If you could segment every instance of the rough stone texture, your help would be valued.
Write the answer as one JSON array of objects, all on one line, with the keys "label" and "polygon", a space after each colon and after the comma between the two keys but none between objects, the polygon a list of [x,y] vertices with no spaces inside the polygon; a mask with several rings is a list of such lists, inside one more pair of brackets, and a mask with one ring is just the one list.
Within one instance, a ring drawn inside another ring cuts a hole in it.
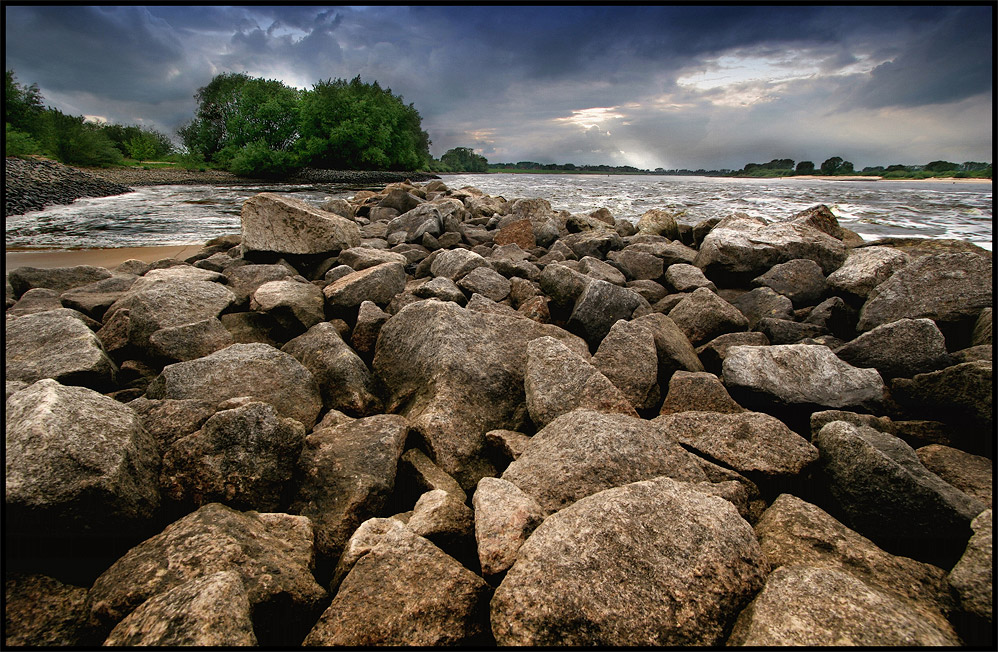
[{"label": "rough stone texture", "polygon": [[321,289],[310,283],[288,280],[270,281],[262,285],[251,295],[250,310],[271,313],[281,325],[288,329],[301,331],[325,320],[324,307],[324,297]]},{"label": "rough stone texture", "polygon": [[806,440],[792,431],[779,420],[766,414],[755,412],[727,413],[695,411],[686,411],[675,414],[657,417],[652,422],[681,443],[714,460],[750,477],[770,479],[795,476],[818,458],[818,451]]},{"label": "rough stone texture", "polygon": [[51,378],[63,384],[81,385],[104,391],[113,388],[118,369],[105,352],[97,335],[80,320],[63,310],[53,310],[6,319],[5,328],[5,379],[32,383],[43,378]]},{"label": "rough stone texture", "polygon": [[442,233],[442,226],[443,216],[438,206],[431,204],[422,204],[412,208],[389,221],[386,229],[389,244],[405,242],[410,243],[419,243],[426,233],[436,237]]},{"label": "rough stone texture", "polygon": [[198,507],[210,502],[220,502],[237,509],[251,509],[264,512],[279,511],[287,504],[290,492],[289,484],[306,435],[305,428],[297,421],[279,416],[271,405],[260,402],[250,402],[238,407],[217,412],[199,430],[176,441],[165,453],[160,477],[164,495],[180,503],[188,503]]},{"label": "rough stone texture", "polygon": [[176,399],[152,400],[143,396],[128,402],[127,405],[139,415],[146,430],[158,444],[159,450],[164,452],[177,440],[196,431],[216,412],[217,404],[211,401],[196,399]]},{"label": "rough stone texture", "polygon": [[612,251],[608,253],[607,258],[620,268],[629,280],[654,280],[663,276],[664,266],[662,259],[650,253],[628,249],[618,251]]},{"label": "rough stone texture", "polygon": [[550,264],[545,266],[538,279],[540,288],[551,300],[555,307],[570,309],[591,279],[585,275],[563,264]]},{"label": "rough stone texture", "polygon": [[5,405],[5,523],[8,533],[20,534],[72,535],[78,537],[107,537],[111,531],[127,532],[152,516],[160,501],[157,478],[160,459],[156,443],[144,429],[138,415],[127,406],[87,388],[64,386],[51,379],[43,379],[12,395]]},{"label": "rough stone texture", "polygon": [[592,359],[592,366],[605,376],[628,400],[636,410],[652,409],[662,397],[657,381],[658,377],[658,356],[654,332],[649,322],[629,321],[621,320],[614,324],[600,344]]},{"label": "rough stone texture", "polygon": [[406,277],[404,266],[398,262],[389,262],[355,272],[341,278],[326,286],[323,290],[328,305],[335,308],[351,308],[359,305],[364,301],[371,301],[380,306],[384,306],[405,289]]},{"label": "rough stone texture", "polygon": [[948,483],[991,508],[993,493],[993,462],[988,458],[968,453],[945,445],[932,444],[915,449],[919,460],[927,469]]},{"label": "rough stone texture", "polygon": [[360,245],[360,229],[353,221],[315,207],[302,200],[275,193],[260,193],[245,201],[242,206],[241,217],[242,246],[245,251],[265,251],[289,254],[316,254],[343,250]]},{"label": "rough stone texture", "polygon": [[603,412],[624,414],[637,417],[634,408],[623,393],[591,364],[553,337],[546,336],[532,340],[527,344],[527,357],[524,381],[526,404],[532,421],[538,428],[542,428],[559,416],[575,409],[582,408]]},{"label": "rough stone texture", "polygon": [[251,608],[255,632],[261,645],[298,645],[329,595],[312,577],[313,553],[313,532],[309,519],[285,514],[243,513],[213,502],[171,524],[159,534],[133,548],[97,578],[87,597],[91,625],[100,630],[108,631],[147,600],[198,578],[225,571],[235,571],[242,580]]},{"label": "rough stone texture", "polygon": [[707,288],[698,288],[677,304],[668,314],[695,347],[726,333],[748,330],[748,321],[742,313],[729,303]]},{"label": "rough stone texture", "polygon": [[894,596],[869,586],[850,574],[831,568],[816,568],[805,566],[785,566],[777,569],[767,578],[765,587],[739,617],[728,640],[729,646],[854,646],[867,647],[890,646],[957,646],[962,642],[951,629],[943,630],[926,621],[922,614]]},{"label": "rough stone texture", "polygon": [[456,285],[470,293],[479,293],[494,301],[501,301],[509,295],[511,288],[510,281],[494,270],[487,267],[476,267],[461,278]]},{"label": "rough stone texture", "polygon": [[364,521],[377,515],[386,504],[394,489],[398,464],[410,425],[398,415],[377,415],[353,421],[334,428],[319,430],[307,436],[298,464],[299,489],[290,506],[290,512],[309,517],[315,526],[315,548],[318,555],[334,563],[352,532]]},{"label": "rough stone texture", "polygon": [[579,353],[586,352],[586,343],[559,328],[519,317],[487,314],[464,309],[451,302],[427,300],[408,305],[386,322],[380,333],[372,368],[386,388],[386,411],[404,415],[427,444],[427,452],[435,463],[461,483],[465,490],[474,486],[481,477],[496,473],[483,457],[486,432],[496,429],[522,430],[526,423],[527,413],[523,388],[527,341],[548,335],[558,338]]},{"label": "rough stone texture", "polygon": [[992,346],[994,341],[993,332],[993,311],[991,307],[982,310],[972,332],[971,345],[985,345]]},{"label": "rough stone texture", "polygon": [[940,630],[949,627],[944,615],[952,611],[955,605],[947,586],[945,570],[935,566],[908,558],[889,554],[858,533],[848,528],[819,507],[790,494],[781,494],[761,516],[754,528],[763,551],[773,568],[798,565],[836,569],[853,575],[871,587],[883,592],[895,594],[921,610]]},{"label": "rough stone texture", "polygon": [[628,281],[625,286],[643,297],[649,304],[653,304],[665,298],[668,294],[668,290],[658,282],[649,280]]},{"label": "rough stone texture", "polygon": [[222,350],[199,359],[168,365],[149,386],[145,395],[151,399],[200,399],[219,403],[230,398],[249,396],[273,405],[281,415],[300,421],[308,430],[313,426],[322,406],[319,390],[310,372],[290,355],[265,344],[234,344]]},{"label": "rough stone texture", "polygon": [[702,364],[702,368],[716,375],[721,374],[723,361],[730,349],[736,346],[767,346],[771,343],[765,334],[758,332],[737,332],[722,335],[695,349],[695,353]]},{"label": "rough stone texture", "polygon": [[337,261],[342,265],[347,265],[355,271],[359,271],[385,263],[390,262],[398,262],[404,265],[409,262],[402,254],[395,252],[380,250],[362,246],[349,249],[340,252]]},{"label": "rough stone texture", "polygon": [[413,512],[407,524],[410,530],[427,539],[456,558],[460,558],[463,551],[474,544],[475,517],[473,511],[456,495],[441,489],[433,489],[421,495],[413,508]]},{"label": "rough stone texture", "polygon": [[360,305],[358,312],[357,320],[351,335],[351,345],[360,356],[367,356],[368,361],[373,356],[378,335],[380,329],[390,316],[371,301],[365,300]]},{"label": "rough stone texture", "polygon": [[304,641],[305,646],[443,646],[480,644],[487,624],[489,587],[483,580],[430,542],[404,527],[387,529],[355,563],[342,582],[334,599]]},{"label": "rough stone texture", "polygon": [[534,530],[544,520],[544,513],[538,502],[509,481],[498,478],[485,477],[479,482],[473,497],[475,535],[480,566],[484,575],[497,575],[509,569],[515,561],[518,550]]},{"label": "rough stone texture", "polygon": [[229,570],[196,578],[153,597],[140,605],[117,625],[105,641],[104,646],[256,646],[257,642],[250,614],[250,603],[239,573]]},{"label": "rough stone texture", "polygon": [[826,328],[818,325],[787,320],[764,317],[757,323],[756,328],[759,332],[763,333],[772,344],[789,344],[804,343],[804,340],[811,340],[827,334]]},{"label": "rough stone texture", "polygon": [[652,209],[647,211],[640,217],[636,226],[639,234],[660,235],[672,240],[679,240],[678,227],[675,216],[672,212],[662,209]]},{"label": "rough stone texture", "polygon": [[84,604],[87,592],[86,588],[65,584],[53,578],[43,575],[5,572],[4,623],[4,647],[52,647],[81,646],[86,643],[86,612]]},{"label": "rough stone texture", "polygon": [[380,411],[381,403],[374,391],[374,383],[370,371],[363,361],[342,339],[335,326],[328,322],[322,322],[313,326],[305,333],[287,343],[281,350],[295,358],[312,374],[321,394],[324,407],[341,411],[353,416],[368,416]]},{"label": "rough stone texture", "polygon": [[343,580],[359,559],[371,551],[380,541],[382,536],[391,530],[408,529],[403,520],[397,515],[389,518],[371,518],[363,522],[352,534],[345,545],[335,569],[330,584],[330,593],[334,595]]},{"label": "rough stone texture", "polygon": [[716,291],[714,283],[709,280],[698,267],[684,263],[676,263],[669,266],[664,273],[664,280],[675,292],[692,292],[698,288],[703,287],[709,290]]},{"label": "rough stone texture", "polygon": [[872,246],[849,250],[845,263],[827,277],[826,282],[833,291],[865,299],[873,289],[910,261],[911,257],[902,251],[891,247]]},{"label": "rough stone texture", "polygon": [[729,502],[668,478],[658,478],[611,489],[592,495],[547,518],[521,547],[517,558],[491,601],[492,626],[498,645],[671,646],[719,645],[729,625],[762,584],[769,569],[751,529]]},{"label": "rough stone texture", "polygon": [[595,350],[614,324],[620,319],[630,319],[642,301],[641,296],[627,288],[598,280],[591,280],[583,289],[576,300],[567,324],[568,329],[584,338],[589,344],[591,349]]},{"label": "rough stone texture", "polygon": [[943,334],[930,318],[911,319],[903,318],[896,321],[881,325],[861,335],[847,344],[835,350],[836,356],[856,367],[874,367],[884,378],[907,377],[936,370],[949,365],[950,359]]},{"label": "rough stone texture", "polygon": [[896,272],[872,291],[861,311],[857,327],[861,332],[903,318],[930,318],[938,324],[976,320],[983,309],[992,306],[993,276],[991,258],[969,252],[928,255],[917,259]]},{"label": "rough stone texture", "polygon": [[279,264],[252,264],[226,269],[224,274],[228,281],[228,287],[236,297],[235,303],[239,306],[248,305],[250,298],[259,287],[270,281],[279,281],[291,278],[297,273],[289,265],[277,263]]},{"label": "rough stone texture", "polygon": [[502,467],[503,469],[510,462],[516,459],[522,454],[529,442],[530,437],[522,433],[508,430],[499,429],[486,432],[486,438],[488,445],[502,457],[505,463]]},{"label": "rough stone texture", "polygon": [[495,235],[494,240],[495,244],[501,246],[511,244],[515,244],[525,251],[534,248],[537,244],[533,226],[529,220],[524,219],[512,222],[499,229]]},{"label": "rough stone texture", "polygon": [[452,301],[463,306],[467,303],[467,298],[458,286],[451,279],[444,277],[436,277],[420,285],[413,290],[413,295],[417,297],[426,299],[435,298],[444,301]]},{"label": "rough stone texture", "polygon": [[56,291],[45,288],[32,288],[26,292],[18,299],[15,304],[6,311],[6,316],[19,316],[59,309],[64,307],[60,300],[60,294]]},{"label": "rough stone texture", "polygon": [[872,428],[836,421],[825,425],[812,439],[819,452],[820,485],[826,489],[829,510],[846,524],[889,551],[947,567],[962,553],[970,534],[970,521],[985,509],[985,505],[945,482],[924,467],[913,450],[900,439]]},{"label": "rough stone texture", "polygon": [[839,296],[833,296],[826,299],[810,310],[804,322],[808,324],[814,324],[823,328],[833,335],[846,340],[851,340],[855,335],[855,324],[859,313]]},{"label": "rough stone texture", "polygon": [[707,372],[690,372],[679,370],[674,373],[668,384],[668,392],[660,410],[660,415],[665,415],[693,410],[726,413],[739,413],[747,411],[731,398],[724,386],[715,375]]},{"label": "rough stone texture", "polygon": [[607,414],[586,410],[576,410],[559,417],[531,438],[522,455],[510,464],[501,476],[534,498],[547,513],[557,511],[584,497],[612,487],[660,476],[666,476],[689,482],[705,481],[706,477],[690,453],[686,452],[673,437],[655,423],[620,414]]},{"label": "rough stone texture", "polygon": [[163,328],[152,333],[149,338],[149,353],[156,358],[173,362],[193,360],[223,349],[234,343],[233,335],[225,327],[219,319],[212,317],[207,319],[172,327]]},{"label": "rough stone texture", "polygon": [[[442,470],[428,458],[424,452],[416,447],[405,452],[401,457],[399,461],[396,483],[396,494],[416,499],[427,491],[442,490],[454,495],[461,503],[467,502],[467,495],[454,478]],[[414,503],[407,501],[405,507],[409,507]]]},{"label": "rough stone texture", "polygon": [[734,346],[729,349],[722,365],[723,380],[733,398],[742,406],[820,406],[824,408],[843,408],[878,405],[882,400],[884,391],[883,381],[875,370],[855,368],[841,360],[828,348],[820,345],[793,344],[765,346]]},{"label": "rough stone texture", "polygon": [[949,574],[948,581],[956,592],[963,610],[985,620],[989,623],[993,623],[993,607],[994,603],[993,584],[994,567],[993,554],[993,529],[992,510],[988,509],[976,517],[971,525],[974,532],[969,541],[965,552]]},{"label": "rough stone texture", "polygon": [[993,411],[994,393],[992,361],[975,361],[954,365],[941,370],[917,375],[910,379],[895,379],[892,384],[892,392],[895,399],[913,414],[980,429],[986,433],[993,433]]},{"label": "rough stone texture", "polygon": [[61,293],[74,288],[84,286],[112,276],[111,272],[101,267],[86,265],[70,267],[38,268],[25,266],[14,268],[8,272],[7,277],[16,297],[20,298],[24,293],[33,288],[46,288]]},{"label": "rough stone texture", "polygon": [[443,250],[434,258],[430,268],[431,274],[435,277],[445,277],[457,282],[474,269],[478,267],[491,267],[489,261],[477,253],[464,249]]},{"label": "rough stone texture", "polygon": [[826,289],[826,281],[820,266],[812,260],[806,259],[796,259],[775,265],[763,274],[753,279],[752,284],[758,286],[768,287],[791,300],[795,308],[816,304]]}]

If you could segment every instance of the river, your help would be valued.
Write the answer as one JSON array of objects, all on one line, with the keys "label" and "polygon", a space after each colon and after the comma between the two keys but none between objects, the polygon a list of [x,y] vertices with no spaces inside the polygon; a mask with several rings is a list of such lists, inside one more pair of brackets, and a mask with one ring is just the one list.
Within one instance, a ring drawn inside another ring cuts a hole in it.
[{"label": "river", "polygon": [[[742,212],[778,222],[816,204],[827,204],[842,225],[871,240],[889,236],[962,239],[992,251],[992,191],[990,183],[950,183],[938,181],[833,181],[818,179],[746,179],[740,178],[550,174],[487,174],[441,176],[452,189],[472,185],[493,196],[546,198],[554,208],[583,214],[604,206],[616,217],[636,221],[647,209],[664,208],[680,212],[679,220],[692,225],[707,218]],[[89,199],[5,219],[6,249],[54,249],[103,248],[201,244],[214,236],[240,232],[239,208],[245,199],[260,192],[282,192],[317,204],[330,197],[351,197],[355,190],[338,185],[260,185],[254,186],[144,186],[124,195]]]}]

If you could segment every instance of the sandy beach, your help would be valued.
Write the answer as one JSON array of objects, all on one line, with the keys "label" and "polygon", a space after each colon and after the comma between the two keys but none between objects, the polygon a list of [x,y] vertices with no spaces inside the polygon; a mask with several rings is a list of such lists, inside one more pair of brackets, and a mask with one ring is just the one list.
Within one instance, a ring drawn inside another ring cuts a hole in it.
[{"label": "sandy beach", "polygon": [[955,184],[976,183],[983,183],[992,184],[992,179],[976,178],[957,178],[953,177],[947,178],[905,179],[888,179],[878,176],[865,176],[861,175],[853,176],[832,176],[810,175],[797,175],[788,177],[779,177],[783,179],[822,180],[827,181],[861,181],[906,182]]},{"label": "sandy beach", "polygon": [[174,258],[183,259],[192,255],[201,249],[202,245],[182,245],[178,246],[137,247],[105,249],[43,250],[5,250],[5,269],[8,270],[23,266],[43,268],[66,267],[81,265],[92,265],[112,269],[126,260],[135,259],[150,263],[165,258]]}]

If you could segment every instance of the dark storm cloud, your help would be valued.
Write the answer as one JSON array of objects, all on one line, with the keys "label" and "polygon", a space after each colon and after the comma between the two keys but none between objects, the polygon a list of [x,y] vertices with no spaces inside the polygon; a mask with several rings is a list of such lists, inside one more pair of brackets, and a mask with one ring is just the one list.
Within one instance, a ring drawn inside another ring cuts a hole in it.
[{"label": "dark storm cloud", "polygon": [[[975,123],[991,113],[992,7],[898,6],[375,6],[371,7],[271,6],[111,7],[5,5],[7,63],[24,83],[38,82],[46,101],[74,114],[100,115],[117,122],[144,122],[169,133],[194,114],[193,93],[220,72],[244,72],[305,88],[322,79],[361,77],[390,88],[419,110],[437,156],[453,146],[474,146],[495,161],[605,162],[682,167],[738,167],[750,159],[819,156],[810,152],[909,150],[913,157],[943,145],[912,137],[907,129],[964,142],[970,132],[990,152],[990,126]],[[971,124],[956,125],[947,117],[955,112]]]}]

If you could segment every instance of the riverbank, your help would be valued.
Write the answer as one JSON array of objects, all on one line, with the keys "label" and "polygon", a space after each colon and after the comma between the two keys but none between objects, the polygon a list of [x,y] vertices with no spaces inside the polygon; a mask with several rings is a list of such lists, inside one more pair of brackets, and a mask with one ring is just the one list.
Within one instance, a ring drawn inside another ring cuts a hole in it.
[{"label": "riverbank", "polygon": [[148,263],[170,258],[182,260],[197,253],[202,247],[198,245],[193,245],[89,249],[35,250],[5,250],[5,269],[9,270],[22,266],[47,269],[61,267],[71,267],[81,265],[88,265],[112,269],[128,260],[138,260]]},{"label": "riverbank", "polygon": [[[155,185],[257,185],[261,183],[261,179],[242,177],[221,170],[191,170],[179,168],[80,168],[85,172],[109,181],[132,186]],[[386,184],[406,181],[421,182],[439,178],[434,174],[410,171],[332,170],[325,170],[306,168],[286,178],[264,180],[276,183],[299,184],[345,184],[359,186],[382,186]]]}]

